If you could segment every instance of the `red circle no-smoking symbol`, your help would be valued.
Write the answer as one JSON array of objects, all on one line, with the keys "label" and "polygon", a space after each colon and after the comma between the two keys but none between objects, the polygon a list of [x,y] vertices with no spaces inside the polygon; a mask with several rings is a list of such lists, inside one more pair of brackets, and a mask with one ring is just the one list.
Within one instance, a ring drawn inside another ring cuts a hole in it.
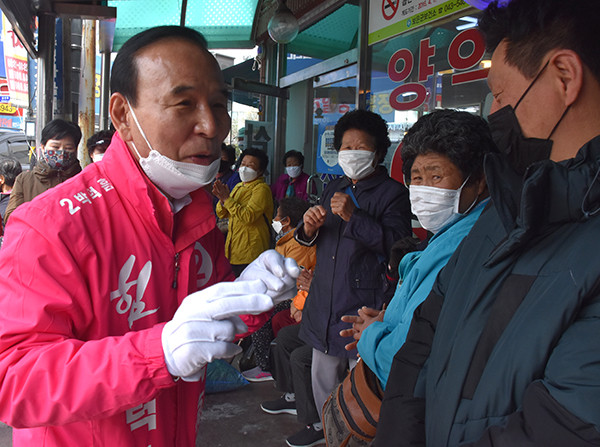
[{"label": "red circle no-smoking symbol", "polygon": [[389,20],[391,20],[395,15],[399,7],[400,1],[401,0],[382,0],[382,12],[384,19]]}]

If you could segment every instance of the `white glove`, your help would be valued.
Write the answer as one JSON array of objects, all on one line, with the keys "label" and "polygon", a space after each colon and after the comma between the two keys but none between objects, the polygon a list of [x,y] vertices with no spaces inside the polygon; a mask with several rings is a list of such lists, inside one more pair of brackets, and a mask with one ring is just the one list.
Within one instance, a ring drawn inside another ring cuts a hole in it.
[{"label": "white glove", "polygon": [[296,278],[300,275],[300,270],[295,260],[291,258],[285,258],[275,250],[268,250],[263,253],[243,270],[240,276],[235,280],[248,281],[258,279],[264,282],[268,290],[266,292],[272,299],[274,304],[293,298],[296,294]]},{"label": "white glove", "polygon": [[244,314],[258,314],[272,308],[273,304],[271,298],[266,294],[267,288],[261,280],[251,281],[227,282],[217,284],[187,296],[182,302],[171,321],[166,323],[161,336],[162,344],[168,371],[174,376],[180,377],[186,381],[198,381],[202,374],[201,370],[204,365],[216,358],[230,358],[241,352],[241,348],[232,342],[236,334],[247,332],[247,327],[237,315]]}]

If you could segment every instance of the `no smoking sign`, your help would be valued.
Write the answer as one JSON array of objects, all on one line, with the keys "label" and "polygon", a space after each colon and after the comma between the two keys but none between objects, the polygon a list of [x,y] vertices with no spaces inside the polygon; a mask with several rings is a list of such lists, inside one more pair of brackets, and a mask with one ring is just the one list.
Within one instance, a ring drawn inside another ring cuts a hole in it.
[{"label": "no smoking sign", "polygon": [[385,20],[391,20],[395,15],[399,8],[400,2],[400,0],[382,0],[382,14]]}]

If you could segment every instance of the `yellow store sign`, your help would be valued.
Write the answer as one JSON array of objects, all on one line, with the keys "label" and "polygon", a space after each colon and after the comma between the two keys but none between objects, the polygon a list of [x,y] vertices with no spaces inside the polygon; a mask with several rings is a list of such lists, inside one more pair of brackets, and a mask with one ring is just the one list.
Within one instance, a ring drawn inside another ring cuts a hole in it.
[{"label": "yellow store sign", "polygon": [[17,108],[10,103],[0,103],[0,114],[14,114],[17,110]]}]

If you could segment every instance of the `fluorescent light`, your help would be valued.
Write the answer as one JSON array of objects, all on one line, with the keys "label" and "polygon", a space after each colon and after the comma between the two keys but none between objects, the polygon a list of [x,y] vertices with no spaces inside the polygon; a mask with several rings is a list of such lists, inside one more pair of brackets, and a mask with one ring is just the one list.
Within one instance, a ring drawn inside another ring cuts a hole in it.
[{"label": "fluorescent light", "polygon": [[462,31],[463,30],[471,28],[477,26],[478,19],[470,16],[466,16],[458,19],[468,23],[466,23],[458,26],[456,26],[456,30]]}]

